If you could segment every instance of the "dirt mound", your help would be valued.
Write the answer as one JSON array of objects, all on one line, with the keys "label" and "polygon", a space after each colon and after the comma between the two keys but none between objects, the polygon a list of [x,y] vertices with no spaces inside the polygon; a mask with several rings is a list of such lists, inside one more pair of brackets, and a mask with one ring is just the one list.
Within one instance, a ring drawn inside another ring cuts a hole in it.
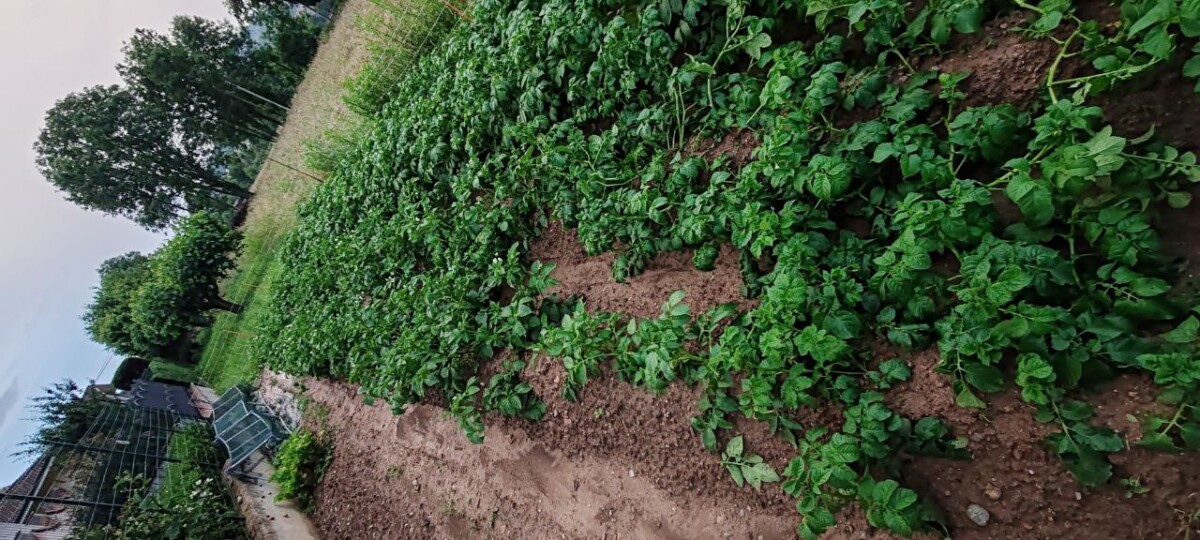
[{"label": "dirt mound", "polygon": [[[1111,456],[1115,475],[1110,484],[1097,489],[1082,488],[1066,470],[1059,459],[1044,448],[1040,441],[1052,428],[1034,421],[1031,407],[1023,402],[1014,388],[988,396],[989,408],[977,412],[955,406],[954,394],[946,377],[933,371],[939,356],[934,350],[911,356],[912,380],[886,396],[889,405],[907,416],[937,415],[946,420],[956,435],[967,437],[974,457],[970,462],[918,457],[905,466],[906,482],[942,507],[958,539],[1063,538],[1174,538],[1182,526],[1180,516],[1200,508],[1200,455],[1176,456],[1134,448]],[[1121,376],[1105,391],[1086,399],[1096,407],[1097,423],[1121,432],[1129,441],[1140,437],[1138,423],[1129,419],[1155,408],[1156,388],[1144,377]],[[992,515],[987,527],[978,527],[967,518],[966,507],[978,503]],[[1150,491],[1127,498],[1119,480],[1136,477]]]},{"label": "dirt mound", "polygon": [[[790,521],[796,516],[790,500],[774,487],[758,492],[738,488],[720,464],[717,456],[706,451],[689,421],[699,412],[696,403],[701,390],[677,384],[657,396],[621,381],[609,373],[588,382],[576,403],[561,398],[562,363],[553,359],[539,359],[522,374],[548,405],[547,415],[540,423],[509,422],[509,426],[521,428],[532,438],[560,451],[568,458],[598,457],[627,463],[636,474],[643,475],[670,496],[688,498],[710,498],[770,513]],[[744,421],[747,452],[763,455],[780,472],[795,452],[759,422]]]},{"label": "dirt mound", "polygon": [[[647,477],[646,460],[609,459],[585,454],[570,458],[550,442],[492,422],[483,445],[469,444],[454,421],[443,416],[439,409],[422,404],[397,417],[385,406],[366,406],[351,386],[328,381],[307,379],[308,396],[329,409],[328,423],[336,428],[335,458],[318,493],[318,510],[314,518],[325,539],[536,538],[664,538],[669,539],[788,538],[793,535],[794,519],[765,510],[745,497],[719,498],[702,486],[685,495],[671,496]],[[648,440],[657,437],[642,426],[624,428]],[[560,423],[551,416],[543,424]],[[573,438],[577,442],[589,434],[581,433]]]},{"label": "dirt mound", "polygon": [[593,257],[586,254],[574,231],[553,221],[530,248],[529,259],[557,265],[551,274],[560,284],[549,292],[566,296],[579,295],[584,299],[588,310],[595,311],[622,312],[635,317],[654,317],[660,313],[662,305],[675,290],[687,291],[686,302],[695,314],[725,302],[738,302],[742,309],[747,309],[755,304],[739,294],[742,278],[738,267],[737,252],[731,246],[723,245],[713,271],[698,272],[692,266],[692,250],[660,254],[651,260],[644,272],[627,279],[626,283],[616,283],[612,277],[611,266],[615,256],[611,252]]},{"label": "dirt mound", "polygon": [[918,63],[919,69],[946,72],[971,72],[961,88],[966,94],[965,104],[972,106],[1006,103],[1021,105],[1040,97],[1047,72],[1058,49],[1057,45],[1049,40],[1033,40],[1021,34],[1017,29],[1024,21],[1022,14],[1014,14],[989,21],[978,34],[956,35],[948,49],[943,55],[926,58]]}]

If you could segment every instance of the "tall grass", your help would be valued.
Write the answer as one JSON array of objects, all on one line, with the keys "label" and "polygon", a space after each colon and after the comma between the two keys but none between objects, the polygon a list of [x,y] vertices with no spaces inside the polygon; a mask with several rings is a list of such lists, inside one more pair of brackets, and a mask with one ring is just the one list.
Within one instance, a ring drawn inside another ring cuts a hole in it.
[{"label": "tall grass", "polygon": [[358,20],[359,28],[365,38],[371,58],[358,75],[348,81],[346,103],[354,112],[369,118],[374,117],[394,97],[398,82],[409,70],[414,61],[437,44],[460,19],[458,13],[437,0],[371,0],[376,8]]}]

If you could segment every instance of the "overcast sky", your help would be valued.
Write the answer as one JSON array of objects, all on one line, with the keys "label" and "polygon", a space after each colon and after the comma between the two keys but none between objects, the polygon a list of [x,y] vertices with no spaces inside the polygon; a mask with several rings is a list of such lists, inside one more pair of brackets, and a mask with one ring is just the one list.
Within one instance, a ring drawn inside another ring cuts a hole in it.
[{"label": "overcast sky", "polygon": [[99,375],[105,383],[119,359],[114,358],[103,373],[99,372],[111,354],[88,340],[79,317],[98,281],[96,269],[104,259],[132,250],[153,250],[164,237],[146,232],[130,222],[79,209],[67,201],[36,171],[32,146],[43,123],[44,112],[65,95],[88,86],[120,82],[115,69],[122,45],[137,28],[167,29],[173,16],[186,14],[215,18],[229,17],[220,0],[4,0],[6,27],[0,34],[0,70],[6,82],[0,86],[0,284],[0,408],[0,488],[11,482],[27,466],[10,458],[14,445],[34,429],[24,418],[27,398],[44,386],[63,378],[72,378],[83,384]]}]

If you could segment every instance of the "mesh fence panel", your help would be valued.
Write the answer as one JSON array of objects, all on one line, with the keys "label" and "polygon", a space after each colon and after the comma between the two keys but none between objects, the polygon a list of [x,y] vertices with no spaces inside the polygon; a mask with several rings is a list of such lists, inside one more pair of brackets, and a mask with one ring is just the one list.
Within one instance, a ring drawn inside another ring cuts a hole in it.
[{"label": "mesh fence panel", "polygon": [[[136,502],[144,507],[165,496],[187,497],[198,481],[219,481],[225,454],[213,443],[215,436],[208,421],[167,411],[143,408],[120,402],[102,400],[90,415],[86,427],[68,432],[78,436],[45,442],[42,456],[29,471],[0,495],[0,528],[0,539],[33,538],[52,540],[67,538],[101,539],[114,537],[110,526],[118,524],[127,505]],[[230,497],[221,482],[223,497]]]}]

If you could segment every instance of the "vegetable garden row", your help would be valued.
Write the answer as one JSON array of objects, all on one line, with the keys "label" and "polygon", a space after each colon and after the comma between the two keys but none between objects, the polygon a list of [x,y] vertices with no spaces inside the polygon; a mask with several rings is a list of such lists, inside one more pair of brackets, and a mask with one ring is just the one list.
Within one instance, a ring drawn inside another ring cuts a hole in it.
[{"label": "vegetable garden row", "polygon": [[[953,386],[958,406],[983,413],[991,396],[1015,385],[1033,417],[1049,426],[1043,444],[1084,487],[1118,481],[1110,456],[1136,445],[1170,453],[1200,449],[1200,320],[1193,286],[1180,280],[1183,262],[1163,250],[1159,216],[1188,206],[1200,169],[1186,142],[1114,129],[1099,103],[1169,73],[1200,77],[1200,1],[1128,0],[1119,4],[965,0],[828,2],[547,0],[538,2],[483,0],[398,82],[394,98],[370,113],[362,138],[338,155],[330,177],[300,211],[302,223],[287,239],[260,355],[276,370],[349,380],[396,410],[427,399],[444,404],[472,441],[482,442],[485,411],[538,420],[547,408],[522,375],[532,362],[562,362],[562,394],[573,401],[603,372],[655,393],[680,383],[704,388],[693,420],[698,442],[717,455],[737,485],[776,484],[796,501],[800,536],[818,537],[847,505],[858,504],[871,525],[904,535],[948,527],[928,495],[906,487],[899,460],[914,453],[963,460],[983,452],[937,417],[907,418],[887,406],[889,392],[911,375],[903,356],[877,352],[937,350],[941,375]],[[613,280],[633,279],[662,253],[689,250],[697,271],[711,270],[723,244],[737,248],[747,303],[692,310],[683,291],[668,297],[659,317],[642,318],[590,309],[586,299],[553,294],[552,266],[530,258],[529,248],[552,221],[571,227],[590,255],[614,251]],[[1001,17],[1025,40],[1051,44],[1034,99],[991,103],[965,73],[923,68],[949,47],[961,47]],[[1130,373],[1152,377],[1164,407],[1132,412],[1141,423],[1140,437],[1128,437],[1095,421],[1089,392]],[[780,471],[761,459],[733,427],[737,416],[767,423],[775,435],[795,446],[795,458]],[[698,151],[706,143],[732,137],[759,142],[748,162]],[[803,425],[799,411],[836,404],[842,419],[830,425]],[[480,369],[503,354],[499,372],[484,377]]]}]

